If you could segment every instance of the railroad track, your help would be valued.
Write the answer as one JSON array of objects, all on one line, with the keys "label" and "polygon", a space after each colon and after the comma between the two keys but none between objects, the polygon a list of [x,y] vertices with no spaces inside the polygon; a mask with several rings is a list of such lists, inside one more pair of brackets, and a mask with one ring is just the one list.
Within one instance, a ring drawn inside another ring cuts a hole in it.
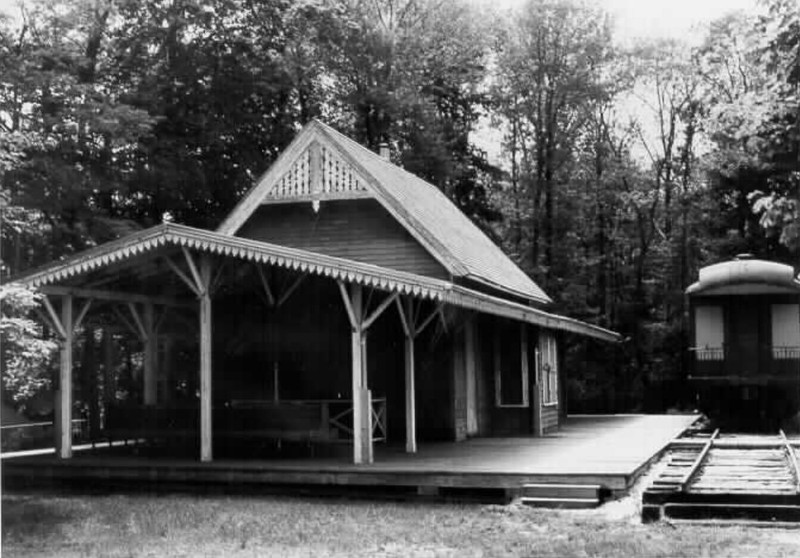
[{"label": "railroad track", "polygon": [[670,444],[667,464],[642,494],[642,521],[655,521],[663,518],[680,519],[741,519],[767,521],[800,521],[800,467],[798,463],[800,441],[790,441],[782,431],[775,435],[722,434],[718,430],[686,438],[678,438]]}]

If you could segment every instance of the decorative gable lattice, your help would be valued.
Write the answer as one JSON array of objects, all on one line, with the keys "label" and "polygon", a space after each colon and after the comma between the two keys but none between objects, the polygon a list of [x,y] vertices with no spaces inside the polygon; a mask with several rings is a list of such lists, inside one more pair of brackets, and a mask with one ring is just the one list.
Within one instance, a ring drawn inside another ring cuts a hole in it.
[{"label": "decorative gable lattice", "polygon": [[309,200],[313,201],[335,199],[351,199],[371,197],[364,179],[353,166],[344,161],[334,150],[315,141],[296,158],[288,169],[267,193],[262,203],[280,203]]}]

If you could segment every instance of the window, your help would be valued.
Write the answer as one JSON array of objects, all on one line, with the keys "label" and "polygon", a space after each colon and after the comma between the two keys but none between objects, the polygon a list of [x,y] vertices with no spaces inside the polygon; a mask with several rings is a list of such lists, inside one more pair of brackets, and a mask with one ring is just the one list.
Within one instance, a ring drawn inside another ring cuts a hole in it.
[{"label": "window", "polygon": [[724,360],[724,337],[723,310],[721,306],[697,306],[695,309],[695,350],[697,361],[719,361]]},{"label": "window", "polygon": [[557,345],[555,336],[550,331],[542,331],[539,336],[538,360],[539,370],[539,377],[542,384],[542,394],[543,404],[550,405],[558,403],[558,368]]},{"label": "window", "polygon": [[773,358],[777,360],[784,360],[800,358],[800,307],[796,304],[776,304],[771,306],[772,330],[772,348]]},{"label": "window", "polygon": [[525,326],[512,322],[503,320],[495,323],[493,349],[495,388],[495,404],[499,407],[529,407],[529,397],[527,345],[527,330]]}]

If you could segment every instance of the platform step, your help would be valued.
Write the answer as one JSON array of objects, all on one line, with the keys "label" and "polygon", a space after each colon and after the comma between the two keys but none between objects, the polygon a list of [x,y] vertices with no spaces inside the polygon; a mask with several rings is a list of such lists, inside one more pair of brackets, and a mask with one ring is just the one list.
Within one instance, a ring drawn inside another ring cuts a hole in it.
[{"label": "platform step", "polygon": [[594,484],[572,484],[550,483],[544,483],[540,484],[527,484],[523,486],[522,493],[522,497],[541,498],[592,499],[600,501],[602,486]]},{"label": "platform step", "polygon": [[589,509],[598,507],[600,503],[599,499],[595,498],[560,498],[538,497],[523,497],[521,500],[522,504],[533,507],[548,508],[579,509]]},{"label": "platform step", "polygon": [[690,520],[707,519],[740,520],[777,522],[800,522],[800,506],[794,505],[778,505],[698,503],[668,503],[663,506],[664,517],[675,519],[686,519]]}]

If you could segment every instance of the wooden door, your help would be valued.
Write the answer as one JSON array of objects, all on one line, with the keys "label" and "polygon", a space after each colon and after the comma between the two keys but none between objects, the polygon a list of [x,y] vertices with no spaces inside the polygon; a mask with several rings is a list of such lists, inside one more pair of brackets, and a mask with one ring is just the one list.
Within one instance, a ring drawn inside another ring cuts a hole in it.
[{"label": "wooden door", "polygon": [[729,374],[744,376],[757,376],[759,371],[760,323],[759,325],[760,309],[756,302],[746,297],[740,297],[732,300],[729,305],[730,317],[729,323],[730,333],[728,346],[729,350],[726,358]]}]

